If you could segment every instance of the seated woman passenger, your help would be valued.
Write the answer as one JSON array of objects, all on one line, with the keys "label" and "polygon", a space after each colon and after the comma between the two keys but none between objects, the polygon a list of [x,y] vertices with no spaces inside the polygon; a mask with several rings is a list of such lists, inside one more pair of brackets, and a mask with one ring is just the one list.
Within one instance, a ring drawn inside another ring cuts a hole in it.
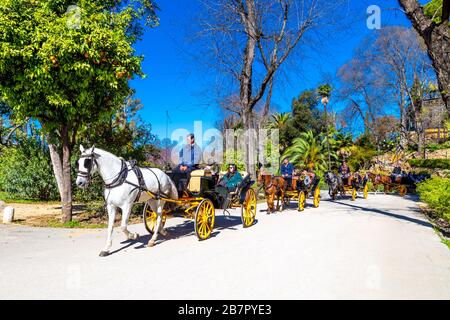
[{"label": "seated woman passenger", "polygon": [[217,186],[216,185],[216,190],[220,195],[223,198],[224,202],[227,198],[230,191],[234,191],[238,185],[242,182],[243,178],[241,174],[237,171],[237,168],[235,164],[230,164],[228,167],[227,173],[220,179]]},{"label": "seated woman passenger", "polygon": [[234,189],[242,182],[243,178],[241,174],[237,171],[237,168],[235,164],[230,164],[228,168],[227,173],[219,180],[218,185],[224,187],[230,191]]},{"label": "seated woman passenger", "polygon": [[308,186],[314,181],[315,177],[316,176],[314,172],[311,172],[306,169],[303,169],[301,172],[300,176],[304,177],[304,183]]}]

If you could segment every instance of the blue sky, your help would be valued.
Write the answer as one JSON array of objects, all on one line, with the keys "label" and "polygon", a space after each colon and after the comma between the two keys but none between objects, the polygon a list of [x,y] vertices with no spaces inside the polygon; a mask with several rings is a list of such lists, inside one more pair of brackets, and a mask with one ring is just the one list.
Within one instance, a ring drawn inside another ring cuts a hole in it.
[{"label": "blue sky", "polygon": [[[185,128],[189,131],[193,131],[194,121],[203,121],[203,130],[213,126],[221,116],[218,107],[211,98],[211,76],[213,71],[207,72],[191,56],[201,48],[196,48],[189,38],[189,30],[195,23],[195,16],[201,8],[197,0],[159,0],[158,4],[161,9],[158,14],[161,26],[146,31],[142,41],[135,45],[137,53],[146,56],[142,66],[148,78],[132,80],[131,85],[136,91],[136,97],[145,105],[140,115],[144,121],[151,123],[153,130],[161,139],[165,137],[166,125],[166,109],[170,116],[169,133],[178,128]],[[341,9],[351,11],[348,19],[341,22],[349,27],[325,36],[327,40],[317,51],[305,46],[297,47],[309,58],[289,62],[283,70],[282,77],[275,86],[272,102],[279,111],[289,111],[291,102],[302,90],[312,88],[328,80],[332,81],[339,67],[351,58],[354,49],[366,35],[374,31],[367,28],[366,23],[367,15],[366,10],[369,5],[376,4],[381,8],[381,26],[396,25],[410,25],[395,0],[348,0],[347,9],[344,5]]]}]

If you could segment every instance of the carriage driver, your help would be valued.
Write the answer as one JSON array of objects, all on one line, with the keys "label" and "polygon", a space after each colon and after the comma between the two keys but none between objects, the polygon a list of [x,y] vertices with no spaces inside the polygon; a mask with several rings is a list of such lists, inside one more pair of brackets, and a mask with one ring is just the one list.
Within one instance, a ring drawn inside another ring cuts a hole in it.
[{"label": "carriage driver", "polygon": [[400,161],[397,161],[395,164],[395,166],[391,174],[391,178],[392,182],[401,182],[402,174],[402,170]]},{"label": "carriage driver", "polygon": [[348,179],[350,176],[350,169],[347,164],[346,160],[345,159],[340,167],[339,166],[338,173],[339,171],[338,179],[340,180],[339,183],[342,184],[344,183],[344,179],[346,179],[345,184],[347,184],[348,180]]},{"label": "carriage driver", "polygon": [[[190,173],[197,168],[201,161],[202,155],[202,151],[200,147],[195,143],[195,137],[193,133],[191,133],[186,136],[186,143],[180,151],[179,156],[179,165],[173,169],[174,176],[173,174],[174,181],[177,187],[178,191],[184,190],[190,178]],[[181,183],[184,179],[188,180],[182,183]]]},{"label": "carriage driver", "polygon": [[287,181],[288,188],[292,186],[292,179],[294,168],[292,162],[291,164],[288,158],[285,158],[281,166],[281,173],[282,177]]},{"label": "carriage driver", "polygon": [[[228,167],[227,173],[219,180],[217,186],[216,185],[216,190],[220,195],[224,201],[229,201],[228,196],[228,195],[230,191],[234,191],[238,185],[242,182],[243,178],[241,174],[237,171],[237,168],[235,164],[229,164]],[[228,203],[227,203],[223,205],[224,209],[228,207]]]},{"label": "carriage driver", "polygon": [[195,137],[193,133],[191,133],[186,136],[186,143],[180,151],[179,156],[180,162],[178,166],[175,170],[186,173],[189,173],[198,167],[199,163],[201,162],[202,152],[201,148],[195,143]]}]

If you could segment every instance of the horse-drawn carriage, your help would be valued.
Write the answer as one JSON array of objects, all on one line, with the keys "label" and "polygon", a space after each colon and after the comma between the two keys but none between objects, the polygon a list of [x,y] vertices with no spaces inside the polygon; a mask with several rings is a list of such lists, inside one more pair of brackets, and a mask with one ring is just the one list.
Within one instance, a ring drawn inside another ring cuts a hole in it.
[{"label": "horse-drawn carriage", "polygon": [[108,216],[108,235],[105,246],[100,253],[101,257],[109,256],[111,248],[115,217],[118,207],[122,212],[121,230],[130,241],[138,239],[139,235],[128,230],[128,220],[134,203],[145,203],[143,215],[145,228],[153,235],[147,245],[152,248],[156,243],[159,233],[165,235],[164,224],[168,215],[173,213],[182,212],[183,217],[195,219],[195,231],[199,239],[203,240],[209,238],[214,227],[215,217],[215,208],[227,209],[240,206],[242,222],[245,228],[254,224],[256,213],[256,195],[251,187],[253,183],[249,174],[244,173],[242,182],[223,199],[219,195],[215,188],[220,175],[203,170],[192,171],[186,190],[180,195],[174,182],[167,173],[157,168],[138,167],[135,161],[127,161],[108,152],[94,147],[87,149],[80,145],[81,156],[77,162],[77,186],[81,188],[87,188],[94,174],[98,172],[104,183],[104,194]]},{"label": "horse-drawn carriage", "polygon": [[319,186],[320,178],[316,177],[312,179],[307,175],[300,175],[302,176],[292,178],[292,186],[287,189],[284,200],[286,205],[289,205],[292,199],[298,199],[298,211],[303,211],[306,206],[306,200],[310,194],[313,198],[313,205],[315,208],[319,207],[320,199],[321,199]]},{"label": "horse-drawn carriage", "polygon": [[[320,180],[317,176],[312,180],[308,175],[294,176],[290,187],[284,177],[268,174],[260,174],[258,180],[259,183],[264,190],[268,205],[268,213],[278,210],[280,201],[282,202],[282,209],[290,205],[291,200],[298,200],[298,211],[304,211],[306,204],[306,200],[311,193],[313,197],[313,207],[318,208],[320,201],[320,189],[318,186]],[[277,205],[275,208],[274,201],[277,197]]]},{"label": "horse-drawn carriage", "polygon": [[[204,240],[210,237],[215,224],[215,209],[223,209],[225,213],[231,208],[241,208],[241,219],[244,227],[252,226],[255,220],[257,208],[257,204],[255,191],[251,187],[254,183],[248,173],[242,172],[243,179],[241,183],[233,190],[229,192],[227,198],[223,198],[220,193],[216,191],[215,187],[222,174],[218,173],[214,173],[209,170],[193,170],[190,175],[190,180],[185,173],[180,176],[175,178],[176,173],[168,172],[166,173],[175,180],[179,180],[187,182],[187,187],[180,194],[178,199],[165,199],[167,206],[163,209],[162,222],[163,227],[168,215],[179,216],[194,220],[195,224],[194,228],[197,236],[200,240]],[[157,215],[147,201],[144,207],[143,214],[143,218],[145,227],[150,234],[154,233],[157,220]]]},{"label": "horse-drawn carriage", "polygon": [[351,174],[345,178],[339,178],[338,175],[330,171],[325,174],[325,180],[329,187],[329,194],[333,201],[335,200],[339,192],[340,196],[344,196],[348,193],[352,194],[351,195],[351,200],[355,201],[358,195],[358,191],[363,193],[363,197],[365,200],[368,196],[368,183],[369,177],[367,173],[363,175],[358,173]]},{"label": "horse-drawn carriage", "polygon": [[430,174],[425,174],[403,173],[395,175],[387,175],[379,173],[377,174],[369,172],[368,174],[373,183],[375,189],[376,191],[379,185],[383,185],[385,194],[386,193],[396,189],[401,197],[405,196],[407,192],[415,192],[416,184],[430,178]]}]

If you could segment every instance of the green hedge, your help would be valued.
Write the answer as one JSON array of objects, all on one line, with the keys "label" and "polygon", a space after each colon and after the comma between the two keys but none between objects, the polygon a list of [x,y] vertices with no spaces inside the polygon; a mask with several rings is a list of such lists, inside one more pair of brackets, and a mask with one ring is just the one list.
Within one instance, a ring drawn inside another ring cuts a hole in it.
[{"label": "green hedge", "polygon": [[440,150],[445,149],[446,149],[450,148],[450,140],[440,144],[435,143],[431,143],[427,145],[426,144],[426,149],[432,151]]},{"label": "green hedge", "polygon": [[410,159],[409,158],[408,163],[413,167],[431,168],[450,169],[450,159]]},{"label": "green hedge", "polygon": [[438,216],[446,220],[446,221],[450,221],[450,178],[443,178],[435,177],[418,184],[417,189],[416,189],[420,196],[420,198],[423,202],[427,203],[429,207],[435,211]]}]

